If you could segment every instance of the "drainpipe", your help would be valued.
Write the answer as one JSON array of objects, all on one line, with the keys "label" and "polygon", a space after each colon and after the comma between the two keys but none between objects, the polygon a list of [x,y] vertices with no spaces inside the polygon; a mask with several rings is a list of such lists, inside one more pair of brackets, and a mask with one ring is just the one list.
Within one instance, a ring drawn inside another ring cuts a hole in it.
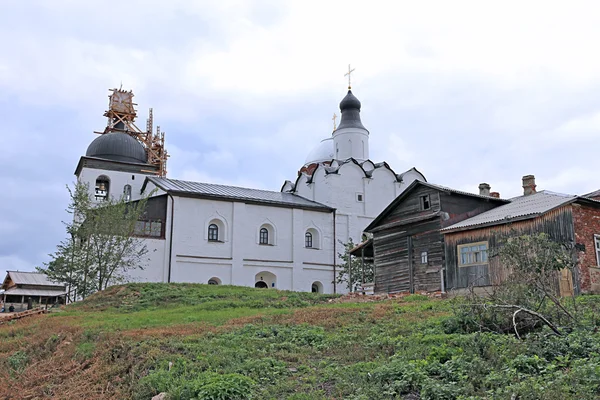
[{"label": "drainpipe", "polygon": [[168,193],[168,195],[171,199],[171,205],[170,228],[169,249],[168,271],[168,274],[167,283],[171,283],[171,271],[172,255],[173,239],[174,233],[173,229],[174,223],[174,199],[172,195]]},{"label": "drainpipe", "polygon": [[337,293],[336,274],[337,257],[336,250],[337,237],[336,234],[336,210],[334,210],[333,213],[333,277],[334,275],[333,284],[333,293],[335,294]]},{"label": "drainpipe", "polygon": [[445,293],[444,275],[445,269],[446,268],[441,268],[440,270],[441,288],[441,293]]}]

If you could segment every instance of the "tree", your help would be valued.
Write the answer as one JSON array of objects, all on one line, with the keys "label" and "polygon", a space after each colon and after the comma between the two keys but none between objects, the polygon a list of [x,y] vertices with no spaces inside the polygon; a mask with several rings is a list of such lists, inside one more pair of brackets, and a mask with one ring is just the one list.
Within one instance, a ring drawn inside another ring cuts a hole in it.
[{"label": "tree", "polygon": [[542,325],[548,325],[555,333],[559,333],[558,326],[577,322],[575,301],[570,308],[560,299],[559,288],[559,273],[563,271],[572,275],[577,262],[571,246],[556,242],[544,233],[517,236],[513,233],[503,241],[501,247],[493,257],[498,257],[498,261],[508,273],[506,279],[481,296],[472,291],[468,299],[467,314],[470,314],[480,327],[500,332],[514,331],[518,337],[520,332],[533,330]]},{"label": "tree", "polygon": [[[374,270],[372,260],[365,259],[363,270],[363,263],[360,257],[351,257],[350,252],[356,245],[350,237],[349,240],[346,244],[340,240],[339,243],[343,246],[344,252],[342,253],[338,253],[338,257],[343,261],[338,266],[338,273],[336,279],[336,283],[341,284],[346,284],[346,286],[351,292],[360,282],[364,283],[373,282],[374,278]],[[364,281],[363,278],[363,272],[364,274]]]},{"label": "tree", "polygon": [[70,200],[67,212],[73,216],[73,220],[65,223],[68,238],[60,242],[55,253],[49,256],[53,259],[45,264],[45,268],[37,268],[41,272],[46,273],[51,281],[68,283],[71,292],[76,291],[77,295],[82,298],[96,291],[105,289],[110,285],[122,282],[127,279],[127,272],[134,269],[143,269],[146,259],[147,249],[143,240],[136,235],[136,227],[139,220],[143,218],[148,197],[129,203],[123,197],[117,200],[110,198],[100,204],[95,204],[91,201],[88,185],[83,183],[77,183],[73,189],[69,188]]}]

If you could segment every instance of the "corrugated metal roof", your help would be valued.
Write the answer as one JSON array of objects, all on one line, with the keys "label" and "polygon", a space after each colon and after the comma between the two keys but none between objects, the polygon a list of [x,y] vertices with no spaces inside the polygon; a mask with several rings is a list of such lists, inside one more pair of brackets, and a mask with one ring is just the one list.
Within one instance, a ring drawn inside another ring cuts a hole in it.
[{"label": "corrugated metal roof", "polygon": [[577,196],[562,194],[546,191],[541,191],[532,195],[516,197],[509,203],[498,207],[463,221],[443,229],[442,231],[450,231],[483,225],[487,226],[500,224],[508,222],[514,219],[522,219],[533,218],[555,208],[577,200]]},{"label": "corrugated metal roof", "polygon": [[36,289],[16,288],[12,288],[5,292],[6,295],[35,296],[44,296],[44,297],[65,295],[67,290],[61,289],[57,290],[45,289]]},{"label": "corrugated metal roof", "polygon": [[157,177],[148,177],[147,180],[153,183],[160,188],[168,192],[217,198],[246,201],[301,208],[309,208],[333,211],[333,208],[327,206],[288,192],[279,192],[230,186],[197,182],[184,181]]},{"label": "corrugated metal roof", "polygon": [[588,198],[594,197],[596,197],[600,196],[600,189],[595,191],[589,193],[582,196]]},{"label": "corrugated metal roof", "polygon": [[58,284],[54,282],[49,281],[46,275],[41,273],[29,272],[11,271],[7,271],[7,273],[10,277],[13,282],[18,285],[28,285],[51,286],[64,287],[64,285]]}]

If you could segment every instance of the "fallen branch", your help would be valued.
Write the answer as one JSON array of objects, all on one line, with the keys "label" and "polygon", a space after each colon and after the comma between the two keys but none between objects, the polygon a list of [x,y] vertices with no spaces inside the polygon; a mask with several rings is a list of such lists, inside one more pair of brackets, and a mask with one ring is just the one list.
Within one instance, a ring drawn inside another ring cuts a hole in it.
[{"label": "fallen branch", "polygon": [[537,312],[530,310],[520,306],[514,305],[485,304],[472,304],[467,306],[473,306],[487,308],[489,307],[492,308],[517,309],[513,315],[513,323],[515,326],[515,331],[518,338],[520,338],[516,329],[516,314],[521,311],[538,318],[542,321],[559,336],[562,336],[562,334],[557,327],[541,314]]}]

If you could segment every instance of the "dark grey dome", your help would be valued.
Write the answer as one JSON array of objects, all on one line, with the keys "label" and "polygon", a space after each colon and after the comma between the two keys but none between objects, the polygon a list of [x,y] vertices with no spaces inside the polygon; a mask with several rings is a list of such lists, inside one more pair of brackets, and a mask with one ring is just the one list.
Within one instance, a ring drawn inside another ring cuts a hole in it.
[{"label": "dark grey dome", "polygon": [[357,128],[366,130],[368,132],[361,122],[360,113],[361,103],[352,93],[349,89],[347,94],[341,102],[340,105],[341,115],[342,113],[340,124],[336,130],[347,128]]},{"label": "dark grey dome", "polygon": [[138,163],[147,163],[147,156],[143,145],[130,135],[120,132],[111,132],[99,136],[90,144],[86,152],[86,156],[99,158],[116,161]]},{"label": "dark grey dome", "polygon": [[350,89],[347,94],[341,102],[339,106],[340,106],[340,110],[343,111],[347,109],[356,109],[360,110],[361,107],[361,103],[352,93]]}]

